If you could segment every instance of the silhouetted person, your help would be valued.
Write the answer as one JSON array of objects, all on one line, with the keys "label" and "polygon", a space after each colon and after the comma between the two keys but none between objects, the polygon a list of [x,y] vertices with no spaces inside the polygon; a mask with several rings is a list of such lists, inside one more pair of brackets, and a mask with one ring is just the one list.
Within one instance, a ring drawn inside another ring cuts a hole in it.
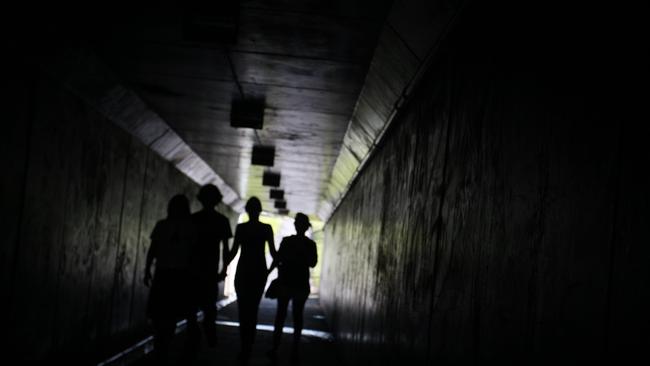
[{"label": "silhouetted person", "polygon": [[[157,222],[151,236],[151,244],[147,254],[144,281],[146,286],[151,286],[147,308],[148,315],[152,321],[154,329],[154,356],[156,363],[161,364],[166,362],[170,343],[174,335],[176,322],[187,314],[187,298],[188,267],[190,256],[190,249],[193,245],[196,237],[195,228],[191,221],[189,203],[185,195],[176,195],[169,201],[167,218]],[[155,261],[155,272],[152,282],[151,266]]]},{"label": "silhouetted person", "polygon": [[[202,205],[202,209],[192,215],[192,221],[197,231],[197,238],[196,245],[192,248],[190,271],[191,278],[189,284],[192,292],[190,313],[188,315],[188,351],[195,352],[198,348],[201,336],[196,316],[197,309],[201,309],[204,315],[203,322],[203,329],[208,346],[215,347],[217,342],[216,325],[216,304],[218,296],[218,282],[225,278],[226,268],[225,262],[228,258],[228,241],[232,236],[230,224],[227,218],[215,210],[215,206],[221,202],[222,195],[218,188],[210,183],[200,188],[197,198]],[[220,252],[223,252],[224,265],[221,272],[219,272]]]},{"label": "silhouetted person", "polygon": [[272,256],[275,257],[276,251],[274,245],[273,232],[270,225],[259,222],[259,216],[262,210],[261,203],[255,196],[248,200],[245,208],[250,221],[237,225],[233,247],[231,254],[231,260],[241,246],[241,252],[235,276],[235,287],[237,298],[240,324],[241,350],[238,358],[244,362],[248,361],[255,336],[259,304],[265,287],[268,274],[265,255],[265,243],[267,243]]},{"label": "silhouetted person", "polygon": [[310,275],[309,268],[315,266],[317,262],[316,243],[304,235],[311,225],[307,216],[298,212],[295,217],[294,226],[297,234],[283,238],[274,260],[270,268],[269,273],[277,266],[279,288],[277,302],[277,308],[274,326],[273,347],[267,354],[275,360],[279,348],[284,324],[286,318],[289,301],[292,302],[293,321],[294,331],[293,337],[292,358],[294,362],[298,361],[299,355],[299,346],[303,324],[303,310],[310,291],[309,279]]}]

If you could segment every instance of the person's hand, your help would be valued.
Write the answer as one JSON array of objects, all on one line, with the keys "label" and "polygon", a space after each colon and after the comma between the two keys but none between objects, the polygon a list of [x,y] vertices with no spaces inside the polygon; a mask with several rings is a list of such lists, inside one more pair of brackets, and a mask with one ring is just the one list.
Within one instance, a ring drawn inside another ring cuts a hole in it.
[{"label": "person's hand", "polygon": [[225,271],[223,271],[219,273],[217,277],[217,281],[219,282],[224,281],[227,275]]},{"label": "person's hand", "polygon": [[151,286],[152,276],[150,271],[145,271],[144,282],[144,283],[146,287],[150,287]]}]

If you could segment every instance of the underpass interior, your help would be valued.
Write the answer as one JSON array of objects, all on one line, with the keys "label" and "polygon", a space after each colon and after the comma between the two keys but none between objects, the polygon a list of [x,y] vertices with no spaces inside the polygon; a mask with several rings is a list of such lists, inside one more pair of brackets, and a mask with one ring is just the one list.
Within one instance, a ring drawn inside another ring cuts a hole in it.
[{"label": "underpass interior", "polygon": [[[302,364],[384,365],[555,364],[620,363],[646,357],[650,341],[650,234],[646,227],[650,217],[646,112],[635,86],[646,85],[640,33],[634,10],[594,5],[578,6],[461,0],[260,0],[216,1],[194,0],[181,2],[116,2],[69,7],[59,4],[12,11],[4,35],[9,64],[4,88],[9,92],[0,151],[5,158],[3,170],[0,266],[7,340],[2,342],[4,355],[27,363],[61,361],[74,364],[149,364],[152,328],[146,312],[149,290],[143,282],[145,260],[154,224],[165,216],[169,199],[180,192],[190,199],[192,212],[200,208],[196,195],[202,184],[215,184],[224,196],[217,210],[228,218],[232,229],[246,219],[243,206],[250,197],[258,197],[263,205],[262,221],[273,225],[276,247],[284,236],[293,234],[293,217],[300,211],[310,217],[319,263],[311,272],[311,295],[307,303]],[[218,347],[204,349],[196,364],[237,364],[238,324],[232,265],[219,290]],[[261,305],[257,344],[250,364],[266,364],[276,302],[264,299]],[[185,336],[184,322],[178,322],[176,348]]]}]

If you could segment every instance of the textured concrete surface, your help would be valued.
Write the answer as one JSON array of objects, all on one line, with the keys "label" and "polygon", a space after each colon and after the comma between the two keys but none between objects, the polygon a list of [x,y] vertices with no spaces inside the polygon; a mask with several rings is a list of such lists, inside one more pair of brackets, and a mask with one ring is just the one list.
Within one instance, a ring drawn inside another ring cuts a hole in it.
[{"label": "textured concrete surface", "polygon": [[192,149],[177,133],[130,88],[123,83],[97,56],[92,49],[69,40],[68,43],[43,46],[41,52],[49,51],[47,62],[37,66],[50,78],[55,80],[67,90],[80,98],[104,117],[128,132],[164,159],[172,163],[181,171],[199,185],[210,183],[218,186],[223,195],[223,202],[236,211],[241,211],[244,205],[237,192],[230,186],[200,157]]},{"label": "textured concrete surface", "polygon": [[[32,360],[58,357],[70,363],[101,359],[149,334],[144,313],[147,292],[141,275],[149,234],[156,220],[164,216],[167,199],[180,191],[193,197],[197,187],[176,168],[185,169],[198,183],[222,173],[234,203],[245,192],[267,192],[259,183],[264,170],[248,168],[252,144],[275,141],[284,181],[297,173],[287,196],[309,205],[288,203],[289,209],[314,209],[321,198],[331,212],[359,168],[363,169],[326,226],[321,301],[350,363],[369,364],[574,364],[642,356],[650,343],[650,258],[647,129],[634,124],[647,121],[644,95],[633,89],[646,85],[643,42],[637,42],[633,9],[609,4],[581,6],[505,2],[396,0],[382,27],[386,1],[308,0],[302,2],[242,0],[245,10],[237,47],[184,41],[178,5],[115,3],[97,12],[93,3],[80,8],[53,3],[8,18],[7,99],[0,148],[3,160],[0,268],[8,350],[2,354]],[[259,132],[233,130],[227,125],[230,101],[246,93],[268,96],[267,129]],[[364,83],[360,83],[374,47],[374,56]],[[332,169],[341,143],[340,168]],[[333,184],[323,196],[330,170]],[[395,122],[384,132],[385,122],[394,116]]]},{"label": "textured concrete surface", "polygon": [[399,0],[393,2],[383,26],[362,88],[360,92],[339,152],[318,210],[321,219],[327,220],[346,194],[349,188],[374,152],[375,148],[394,119],[398,110],[412,90],[420,81],[422,73],[429,67],[430,59],[437,49],[438,45],[455,22],[456,16],[464,6],[464,1]]},{"label": "textured concrete surface", "polygon": [[[2,147],[5,155],[13,157],[5,172],[11,179],[3,179],[2,193],[3,221],[2,263],[3,267],[2,286],[7,295],[5,315],[8,319],[9,351],[20,359],[64,358],[69,361],[92,361],[149,331],[144,311],[148,289],[141,283],[145,254],[149,244],[148,237],[156,221],[166,216],[167,201],[175,194],[184,193],[193,200],[199,187],[178,170],[127,133],[102,116],[80,99],[39,73],[28,75],[20,85],[16,85],[15,103],[8,126],[12,139]],[[234,219],[237,215],[221,207]]]},{"label": "textured concrete surface", "polygon": [[[267,210],[275,212],[268,188],[261,183],[265,168],[251,164],[251,150],[254,145],[274,146],[276,151],[273,171],[280,173],[288,209],[292,212],[316,213],[335,161],[366,74],[390,1],[382,0],[337,0],[281,1],[236,0],[225,2],[238,8],[236,41],[231,43],[202,42],[184,37],[182,15],[190,4],[205,4],[205,16],[224,14],[225,4],[207,1],[160,4],[153,9],[146,5],[137,17],[119,14],[101,24],[106,28],[93,39],[97,54],[132,90],[136,91],[215,172],[244,199],[257,195]],[[265,100],[264,129],[256,130],[230,127],[231,102],[241,98],[253,98]],[[129,3],[127,7],[134,14],[141,5]]]},{"label": "textured concrete surface", "polygon": [[[644,171],[650,158],[641,141],[648,131],[631,112],[634,101],[608,66],[626,74],[630,70],[600,52],[603,33],[594,20],[575,27],[573,13],[526,13],[516,19],[500,16],[500,10],[486,6],[470,10],[445,42],[424,79],[349,192],[326,226],[321,294],[322,304],[351,363],[391,365],[398,364],[578,364],[629,359],[637,355],[646,358],[650,320],[646,310],[650,305],[649,235],[642,222],[648,222],[650,197],[645,188],[650,182]],[[539,26],[553,18],[554,30]]]}]

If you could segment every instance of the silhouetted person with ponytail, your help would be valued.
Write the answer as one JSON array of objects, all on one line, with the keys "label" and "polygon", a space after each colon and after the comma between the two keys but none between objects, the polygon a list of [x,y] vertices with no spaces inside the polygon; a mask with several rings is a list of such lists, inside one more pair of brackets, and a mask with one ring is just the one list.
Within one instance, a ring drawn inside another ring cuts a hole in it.
[{"label": "silhouetted person with ponytail", "polygon": [[[175,332],[176,322],[187,315],[187,298],[188,268],[190,256],[190,249],[194,244],[196,236],[195,228],[190,219],[190,211],[188,199],[183,195],[176,195],[168,203],[167,218],[157,222],[151,236],[151,243],[147,254],[144,281],[146,286],[151,286],[147,308],[148,316],[152,321],[154,329],[154,357],[157,364],[163,364],[167,362],[170,344]],[[151,273],[152,263],[155,267],[155,274]]]},{"label": "silhouetted person with ponytail", "polygon": [[233,246],[230,259],[234,257],[241,246],[241,251],[235,277],[235,287],[237,298],[240,325],[241,347],[239,358],[243,363],[248,362],[255,337],[259,304],[265,287],[268,274],[265,253],[265,245],[267,243],[271,254],[274,258],[276,253],[271,225],[259,222],[259,216],[262,210],[261,202],[255,196],[247,201],[245,208],[250,220],[237,225]]},{"label": "silhouetted person with ponytail", "polygon": [[[228,241],[232,236],[230,224],[227,218],[215,210],[215,206],[221,202],[222,195],[218,188],[210,183],[201,187],[198,193],[197,197],[203,208],[192,215],[192,221],[197,231],[197,241],[191,252],[190,273],[191,277],[189,284],[191,291],[190,304],[191,308],[188,317],[188,340],[187,351],[190,357],[194,356],[199,347],[201,335],[197,320],[196,314],[199,309],[204,313],[202,325],[208,346],[212,347],[216,346],[217,340],[216,326],[215,322],[217,313],[216,304],[218,297],[218,283],[226,277],[226,262],[228,258]],[[220,257],[225,262],[219,272]]]},{"label": "silhouetted person with ponytail", "polygon": [[283,238],[274,260],[270,268],[269,273],[277,266],[278,274],[277,308],[274,327],[273,348],[267,353],[272,359],[276,358],[281,339],[284,323],[286,318],[289,301],[292,301],[293,323],[294,330],[293,337],[292,360],[295,364],[299,359],[299,347],[303,323],[303,312],[305,304],[310,292],[309,278],[310,274],[309,268],[317,265],[317,252],[315,242],[304,235],[311,225],[307,216],[298,212],[295,217],[294,226],[297,234]]}]

